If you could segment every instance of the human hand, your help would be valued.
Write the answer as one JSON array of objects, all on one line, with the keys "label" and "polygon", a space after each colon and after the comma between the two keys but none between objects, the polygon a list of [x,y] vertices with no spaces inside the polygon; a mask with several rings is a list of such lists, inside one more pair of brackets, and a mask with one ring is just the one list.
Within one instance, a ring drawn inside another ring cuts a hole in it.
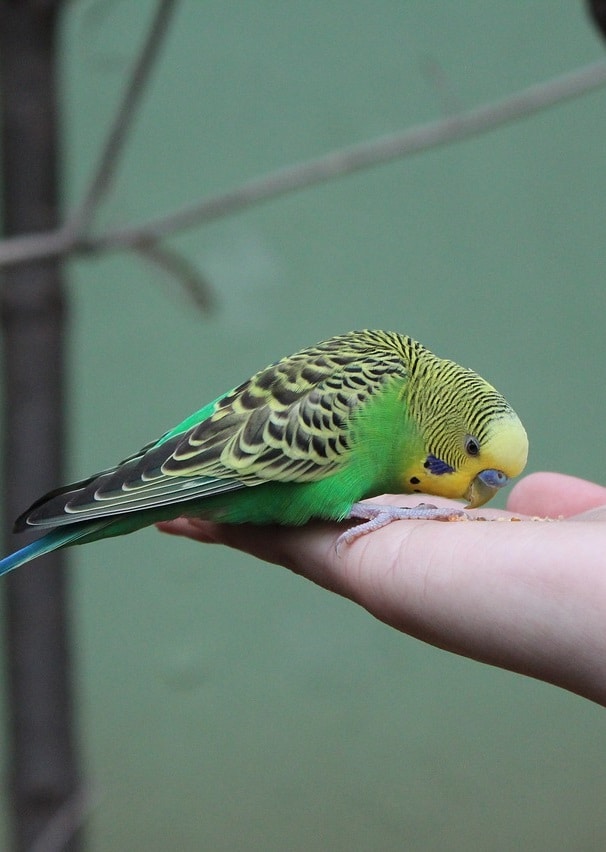
[{"label": "human hand", "polygon": [[[363,606],[377,618],[403,632],[444,649],[549,682],[606,705],[606,488],[563,474],[538,473],[521,480],[511,492],[507,512],[481,509],[481,515],[490,519],[528,516],[528,520],[490,523],[417,521],[397,521],[338,549],[335,544],[343,525],[315,522],[300,528],[224,525],[184,518],[157,525],[162,531],[204,542],[222,543],[283,566]],[[379,498],[384,503],[415,505],[415,496]],[[547,515],[561,520],[551,523],[531,522],[530,517]],[[450,506],[452,502],[431,500]]]}]

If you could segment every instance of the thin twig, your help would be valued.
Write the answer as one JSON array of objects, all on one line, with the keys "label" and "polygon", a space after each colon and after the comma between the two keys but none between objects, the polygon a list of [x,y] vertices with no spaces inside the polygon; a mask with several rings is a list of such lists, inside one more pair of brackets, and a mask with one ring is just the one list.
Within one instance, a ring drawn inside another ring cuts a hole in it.
[{"label": "thin twig", "polygon": [[0,246],[0,267],[68,252],[89,253],[135,247],[139,244],[152,242],[172,233],[243,210],[255,204],[363,169],[493,130],[505,124],[519,120],[606,85],[606,62],[600,61],[527,88],[505,98],[443,119],[331,152],[315,159],[283,168],[243,184],[238,188],[183,207],[169,214],[134,225],[127,225],[107,230],[99,235],[76,239],[70,245],[61,231],[5,240]]},{"label": "thin twig", "polygon": [[148,83],[159,52],[167,32],[171,16],[176,6],[176,0],[159,0],[157,7],[148,32],[133,68],[121,102],[108,133],[95,170],[81,202],[69,217],[62,230],[73,243],[88,230],[100,202],[109,189],[117,170],[118,162],[146,86]]},{"label": "thin twig", "polygon": [[459,98],[453,89],[450,81],[447,76],[441,64],[432,56],[428,56],[421,64],[421,72],[424,76],[437,96],[442,116],[445,117],[455,115],[463,109]]},{"label": "thin twig", "polygon": [[245,183],[234,190],[185,206],[174,212],[140,224],[112,229],[87,241],[87,248],[91,250],[132,246],[141,240],[158,239],[172,233],[246,209],[254,204],[367,168],[489,131],[590,91],[606,84],[606,62],[600,62],[530,87],[496,102],[480,106],[453,116],[340,149],[308,161],[283,168]]},{"label": "thin twig", "polygon": [[137,252],[164,272],[169,274],[180,282],[183,288],[196,307],[207,313],[213,309],[215,301],[211,286],[201,273],[180,254],[164,246],[160,246],[157,242],[137,244],[135,248]]}]

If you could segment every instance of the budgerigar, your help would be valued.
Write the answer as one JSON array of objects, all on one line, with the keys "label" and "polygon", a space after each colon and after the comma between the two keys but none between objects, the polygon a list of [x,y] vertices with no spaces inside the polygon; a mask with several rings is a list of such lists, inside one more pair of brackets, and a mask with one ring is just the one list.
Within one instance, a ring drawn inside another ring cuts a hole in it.
[{"label": "budgerigar", "polygon": [[159,521],[184,515],[231,523],[302,525],[312,518],[363,520],[340,537],[343,544],[398,518],[444,519],[453,513],[426,505],[410,508],[387,507],[359,502],[386,492],[420,493],[466,499],[470,508],[481,506],[526,465],[528,437],[516,413],[499,393],[475,372],[440,358],[410,337],[391,332],[364,330],[337,336],[276,362],[187,418],[161,437],[115,467],[56,490],[36,501],[15,523],[16,532],[31,527],[51,532],[0,561],[0,575],[53,549],[131,532]]}]

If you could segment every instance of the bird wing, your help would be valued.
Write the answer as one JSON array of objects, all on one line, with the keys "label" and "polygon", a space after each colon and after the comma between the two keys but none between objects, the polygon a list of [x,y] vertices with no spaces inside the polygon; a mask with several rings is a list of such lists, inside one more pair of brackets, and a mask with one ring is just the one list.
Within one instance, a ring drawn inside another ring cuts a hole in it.
[{"label": "bird wing", "polygon": [[400,354],[392,349],[379,347],[369,331],[340,336],[276,362],[216,401],[210,414],[184,432],[174,430],[112,469],[46,495],[18,519],[16,530],[32,525],[56,525],[201,499],[270,481],[307,482],[328,477],[345,461],[350,445],[352,415],[391,378],[406,372]]}]

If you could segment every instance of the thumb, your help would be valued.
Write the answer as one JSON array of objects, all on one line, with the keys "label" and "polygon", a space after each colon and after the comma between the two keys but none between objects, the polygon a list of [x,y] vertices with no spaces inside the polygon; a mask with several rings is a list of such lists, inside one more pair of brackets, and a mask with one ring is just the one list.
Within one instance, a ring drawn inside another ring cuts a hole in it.
[{"label": "thumb", "polygon": [[579,478],[553,472],[542,472],[529,475],[515,485],[509,497],[507,507],[511,511],[522,514],[555,517],[576,515],[599,506],[606,505],[606,487]]}]

